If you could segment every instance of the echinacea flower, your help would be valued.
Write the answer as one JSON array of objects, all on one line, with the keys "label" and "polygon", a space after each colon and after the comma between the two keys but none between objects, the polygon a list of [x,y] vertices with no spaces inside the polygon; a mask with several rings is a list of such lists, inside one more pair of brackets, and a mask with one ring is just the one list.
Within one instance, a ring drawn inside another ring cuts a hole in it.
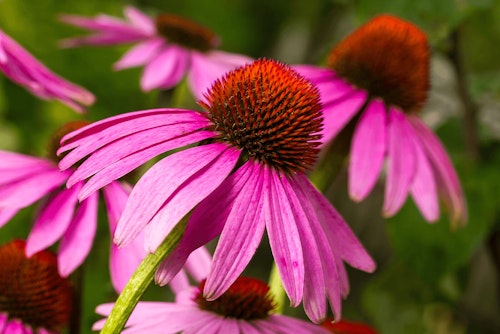
[{"label": "echinacea flower", "polygon": [[[232,334],[236,333],[245,334],[326,334],[330,332],[317,325],[312,324],[305,321],[282,315],[272,313],[275,304],[268,286],[262,281],[246,277],[239,277],[218,299],[210,301],[205,298],[202,292],[206,281],[202,281],[199,287],[189,286],[186,279],[186,287],[181,290],[176,290],[176,302],[139,302],[127,322],[124,333],[157,333],[172,334],[179,333]],[[109,316],[114,303],[99,305],[96,312],[104,316]],[[102,330],[105,318],[92,326],[94,330]]]},{"label": "echinacea flower", "polygon": [[10,79],[14,82],[24,87],[34,95],[42,99],[47,100],[55,99],[58,100],[79,112],[85,111],[83,106],[88,106],[93,104],[95,100],[94,95],[85,89],[66,80],[55,74],[42,64],[14,40],[0,29],[0,70]]},{"label": "echinacea flower", "polygon": [[[98,193],[94,193],[79,204],[77,196],[83,185],[83,181],[68,190],[64,186],[72,171],[60,171],[57,165],[57,161],[12,152],[0,151],[0,227],[7,223],[18,211],[40,201],[34,224],[27,239],[26,253],[28,257],[50,246],[60,239],[58,255],[58,266],[60,275],[66,277],[82,264],[91,249],[97,226]],[[142,244],[137,247],[138,242],[134,242],[121,251],[112,250],[110,260],[112,278],[116,288],[121,290],[146,253]],[[111,182],[103,191],[110,220],[110,227],[113,231],[120,214],[124,207],[129,192],[128,187],[119,182]],[[56,150],[62,134],[83,125],[80,121],[68,125],[54,138]]]},{"label": "echinacea flower", "polygon": [[181,16],[169,14],[159,14],[153,19],[132,6],[127,6],[124,10],[126,20],[121,20],[117,18],[101,14],[93,18],[71,15],[65,15],[61,16],[62,21],[69,24],[94,31],[94,35],[66,39],[61,42],[62,47],[72,47],[84,45],[108,45],[128,43],[138,43],[127,52],[114,66],[115,71],[139,66],[145,66],[141,79],[141,87],[145,92],[156,88],[167,89],[176,86],[187,73],[190,90],[198,100],[202,98],[202,94],[212,83],[216,79],[226,72],[252,61],[249,57],[216,50],[220,43],[216,34],[209,29]]},{"label": "echinacea flower", "polygon": [[377,334],[377,331],[365,324],[357,322],[349,321],[343,319],[339,321],[335,321],[332,319],[328,319],[322,323],[322,327],[326,329],[331,333],[336,334]]},{"label": "echinacea flower", "polygon": [[318,92],[314,86],[286,65],[272,60],[261,59],[229,73],[214,83],[201,104],[206,111],[195,111],[180,109],[156,109],[128,113],[102,120],[64,136],[59,153],[65,154],[59,165],[64,170],[82,160],[68,181],[68,186],[73,186],[90,177],[79,193],[82,200],[95,191],[139,166],[155,156],[175,149],[184,148],[160,160],[143,175],[133,189],[115,232],[115,243],[125,246],[144,230],[146,250],[154,252],[177,223],[193,210],[181,241],[157,271],[157,281],[165,285],[182,267],[191,252],[221,234],[204,290],[204,295],[209,301],[218,298],[234,283],[249,262],[267,229],[271,248],[285,289],[294,307],[304,300],[305,311],[313,321],[319,321],[326,315],[328,299],[336,315],[340,314],[341,300],[348,292],[348,280],[343,261],[363,271],[374,271],[375,264],[340,215],[307,178],[305,171],[313,165],[317,157],[322,121]]},{"label": "echinacea flower", "polygon": [[15,240],[0,246],[0,334],[16,334],[20,333],[47,334],[54,334],[61,333],[68,324],[70,318],[72,306],[72,286],[68,279],[60,277],[58,273],[56,257],[51,251],[43,251],[35,254],[28,259],[25,255],[25,240]]},{"label": "echinacea flower", "polygon": [[419,112],[426,100],[429,88],[429,48],[426,35],[413,24],[389,15],[380,15],[359,28],[333,48],[327,60],[328,67],[324,68],[307,65],[298,65],[293,68],[317,85],[320,92],[324,111],[324,142],[329,142],[349,124],[354,122],[355,128],[351,142],[348,181],[350,197],[357,202],[363,200],[372,190],[387,158],[386,186],[383,213],[388,217],[394,215],[404,203],[408,195],[412,196],[425,219],[431,222],[439,218],[438,191],[444,200],[453,221],[465,222],[467,218],[465,199],[456,173],[443,145],[419,117]]}]

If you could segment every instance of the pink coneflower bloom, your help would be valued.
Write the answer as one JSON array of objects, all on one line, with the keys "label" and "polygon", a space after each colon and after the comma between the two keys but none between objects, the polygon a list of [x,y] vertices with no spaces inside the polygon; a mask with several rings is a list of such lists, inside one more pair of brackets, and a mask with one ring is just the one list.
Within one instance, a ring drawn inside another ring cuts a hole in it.
[{"label": "pink coneflower bloom", "polygon": [[[287,66],[278,62],[264,59],[230,72],[223,78],[216,81],[200,103],[207,111],[196,111],[177,109],[155,109],[124,114],[100,121],[67,135],[59,152],[67,154],[58,165],[64,170],[90,155],[80,164],[67,183],[72,186],[90,177],[80,192],[81,200],[92,195],[96,190],[131,171],[155,156],[174,149],[183,148],[158,162],[144,174],[133,189],[115,232],[115,243],[126,246],[144,229],[146,249],[153,253],[179,220],[194,209],[180,244],[165,261],[156,279],[164,285],[181,269],[188,254],[221,234],[204,290],[205,297],[210,300],[218,298],[231,286],[249,262],[267,229],[272,251],[286,291],[293,305],[297,306],[303,298],[306,312],[316,322],[326,315],[328,298],[336,314],[340,315],[340,299],[348,294],[348,281],[343,261],[361,270],[372,271],[376,266],[338,212],[309,181],[305,173],[316,161],[322,123],[318,90],[313,85]],[[185,148],[193,143],[199,146]]]},{"label": "pink coneflower bloom", "polygon": [[251,58],[241,55],[223,52],[216,49],[220,43],[219,38],[211,30],[183,17],[169,14],[160,14],[153,18],[146,15],[134,7],[126,6],[124,12],[126,21],[102,14],[92,18],[70,15],[61,16],[62,21],[82,28],[96,31],[93,35],[62,40],[62,47],[72,47],[84,45],[103,45],[129,43],[138,43],[123,56],[114,66],[115,71],[138,66],[145,66],[141,79],[141,87],[145,92],[156,88],[167,89],[175,87],[187,73],[190,88],[195,97],[199,99],[213,81],[226,72],[244,64],[251,62]]},{"label": "pink coneflower bloom", "polygon": [[93,104],[95,100],[94,95],[85,89],[62,78],[51,71],[36,59],[15,41],[0,29],[0,70],[10,79],[16,83],[24,87],[34,95],[45,100],[55,99],[60,101],[79,112],[85,111],[83,106],[88,106]]},{"label": "pink coneflower bloom", "polygon": [[362,323],[344,320],[336,321],[332,319],[328,319],[322,323],[322,327],[326,329],[331,333],[336,334],[377,334],[377,331],[367,325]]},{"label": "pink coneflower bloom", "polygon": [[[124,333],[157,333],[171,334],[178,333],[231,334],[235,333],[246,334],[296,334],[325,334],[329,332],[319,326],[305,321],[282,315],[272,314],[275,305],[268,286],[259,280],[246,277],[239,277],[219,299],[208,301],[203,295],[204,280],[199,287],[189,286],[187,280],[184,289],[175,291],[176,295],[176,302],[139,302],[128,320]],[[104,316],[108,316],[114,304],[98,305],[96,312]],[[92,326],[94,330],[102,330],[105,318]]]},{"label": "pink coneflower bloom", "polygon": [[0,333],[5,334],[31,333],[36,334],[53,334],[60,333],[68,325],[72,307],[72,289],[70,281],[58,275],[57,262],[55,255],[49,251],[43,251],[35,254],[28,259],[25,255],[25,242],[21,240],[15,240],[0,246]]},{"label": "pink coneflower bloom", "polygon": [[323,142],[330,142],[347,124],[356,124],[351,143],[348,183],[350,197],[357,202],[363,200],[373,188],[387,158],[386,184],[383,214],[388,217],[394,215],[404,203],[408,195],[412,196],[425,219],[431,222],[439,218],[438,191],[443,198],[453,221],[466,221],[467,215],[465,201],[457,175],[445,150],[439,140],[419,118],[419,113],[427,97],[429,86],[429,48],[426,35],[413,24],[389,15],[381,15],[368,22],[338,44],[329,55],[326,68],[305,65],[295,66],[296,70],[317,85],[320,92],[324,111],[325,124]]},{"label": "pink coneflower bloom", "polygon": [[[10,152],[0,151],[0,227],[9,221],[18,211],[41,200],[36,216],[35,221],[27,241],[26,254],[30,256],[50,246],[59,240],[58,265],[60,275],[66,277],[83,263],[91,248],[97,225],[98,193],[94,193],[79,204],[77,195],[83,184],[83,181],[68,190],[64,186],[72,171],[60,171],[57,165],[57,161]],[[142,244],[137,248],[138,241],[133,243],[121,251],[112,250],[110,261],[112,277],[116,289],[122,288],[146,253]],[[111,182],[103,191],[109,217],[112,231],[124,207],[129,191],[120,182]],[[62,134],[81,125],[80,121],[66,126],[59,135],[54,136],[56,149]],[[53,154],[55,158],[55,148]]]}]

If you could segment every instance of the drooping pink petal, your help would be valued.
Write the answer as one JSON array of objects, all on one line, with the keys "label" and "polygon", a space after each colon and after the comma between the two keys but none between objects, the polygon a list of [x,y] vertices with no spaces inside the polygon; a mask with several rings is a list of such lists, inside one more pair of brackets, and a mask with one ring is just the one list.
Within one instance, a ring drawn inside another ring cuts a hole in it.
[{"label": "drooping pink petal", "polygon": [[[143,245],[143,232],[126,247],[119,248],[111,242],[110,249],[110,260],[109,264],[111,280],[114,288],[119,293],[121,292],[130,278],[146,255]],[[104,187],[103,191],[109,223],[110,235],[113,236],[118,221],[125,207],[129,194],[129,190],[125,186],[118,182],[111,182],[108,186]]]},{"label": "drooping pink petal", "polygon": [[125,245],[131,240],[145,227],[158,211],[164,205],[166,200],[185,182],[192,177],[196,177],[196,173],[205,168],[225,150],[227,146],[223,144],[215,143],[196,147],[179,152],[171,155],[158,162],[145,173],[137,183],[130,196],[115,233],[115,243],[119,245]]},{"label": "drooping pink petal", "polygon": [[97,219],[98,197],[96,193],[85,200],[81,202],[72,221],[61,239],[58,255],[58,267],[59,273],[62,277],[66,277],[70,274],[83,263],[90,251],[92,246],[97,227]]},{"label": "drooping pink petal", "polygon": [[40,212],[28,237],[26,245],[26,254],[29,258],[34,254],[48,247],[57,241],[66,231],[73,217],[74,211],[78,201],[77,196],[78,192],[81,188],[81,184],[78,184],[69,189],[63,189],[53,195],[47,202]]},{"label": "drooping pink petal", "polygon": [[434,169],[438,187],[444,198],[451,215],[452,221],[463,223],[467,221],[467,209],[465,200],[459,180],[451,161],[444,147],[436,136],[420,119],[415,116],[410,116],[409,120],[413,126],[416,134],[420,140],[426,152],[427,157],[431,163]]},{"label": "drooping pink petal", "polygon": [[[204,159],[210,151],[221,152],[210,163],[197,171],[193,174],[175,189],[158,212],[154,216],[146,227],[145,232],[145,247],[151,253],[156,251],[173,227],[199,203],[204,199],[223,182],[233,169],[237,162],[241,152],[231,147],[228,147],[223,144],[210,144],[205,147],[200,148],[201,155],[192,155],[193,159]],[[167,166],[164,170],[168,170]]]},{"label": "drooping pink petal", "polygon": [[146,15],[138,9],[129,5],[125,7],[124,12],[125,16],[130,22],[133,26],[143,31],[144,33],[152,35],[155,33],[156,29],[154,22],[152,18]]},{"label": "drooping pink petal", "polygon": [[412,139],[408,134],[412,132],[412,128],[408,123],[405,115],[394,107],[390,107],[389,111],[388,138],[388,157],[386,185],[384,203],[383,208],[384,216],[389,217],[393,216],[401,207],[404,203],[406,199],[416,171],[416,162],[414,145]]},{"label": "drooping pink petal", "polygon": [[156,283],[160,285],[166,285],[184,265],[189,255],[196,249],[206,244],[222,232],[225,222],[231,211],[233,203],[240,193],[254,171],[254,168],[258,165],[246,163],[231,175],[214,191],[194,209],[186,227],[184,234],[179,244],[173,252],[160,265],[156,273],[155,278]]},{"label": "drooping pink petal", "polygon": [[24,334],[24,329],[25,329],[24,325],[21,320],[17,319],[11,319],[13,320],[8,320],[3,332],[5,334]]},{"label": "drooping pink petal", "polygon": [[181,270],[170,280],[169,285],[170,288],[175,295],[176,295],[184,290],[189,289],[190,287],[190,283],[187,275],[185,271]]},{"label": "drooping pink petal", "polygon": [[412,138],[413,142],[416,161],[416,172],[410,188],[410,192],[417,206],[424,217],[429,222],[435,222],[439,217],[439,202],[436,182],[432,167],[419,140],[416,136],[413,129],[409,134]]},{"label": "drooping pink petal", "polygon": [[[294,189],[287,178],[281,178],[284,191],[283,197],[287,199],[293,212],[293,221],[297,227],[300,238],[302,251],[304,260],[304,292],[303,299],[304,309],[308,317],[314,322],[318,323],[326,317],[326,289],[324,273],[322,262],[323,251],[331,252],[327,241],[323,240],[324,245],[318,244],[315,234],[322,234],[320,230],[313,229],[313,222],[316,218],[313,210],[307,202],[303,200],[300,189]],[[331,255],[330,259],[334,259]]]},{"label": "drooping pink petal", "polygon": [[246,64],[252,62],[252,59],[246,56],[228,53],[214,50],[207,53],[192,52],[191,57],[191,64],[188,76],[188,82],[191,90],[196,100],[203,100],[205,94],[212,85],[216,79],[221,78],[226,73],[238,67]]},{"label": "drooping pink petal", "polygon": [[10,208],[0,207],[0,228],[4,226],[11,218],[15,216],[20,209],[16,208]]},{"label": "drooping pink petal", "polygon": [[349,184],[349,193],[351,198],[356,201],[360,201],[365,198],[375,185],[383,164],[386,152],[386,132],[387,122],[384,102],[374,98],[368,105],[357,125],[353,135],[351,146],[351,153],[348,178]]},{"label": "drooping pink petal", "polygon": [[291,332],[299,334],[304,334],[308,333],[313,334],[328,334],[329,332],[325,329],[324,329],[317,325],[303,321],[299,319],[286,316],[278,315],[270,315],[268,322],[274,323],[280,327],[283,333],[291,333]]},{"label": "drooping pink petal", "polygon": [[147,63],[154,57],[158,54],[161,49],[165,44],[164,40],[160,38],[152,38],[140,43],[139,43],[124,54],[113,66],[113,70],[120,70],[133,67],[145,65]]},{"label": "drooping pink petal", "polygon": [[[213,263],[205,283],[204,295],[207,300],[214,300],[221,296],[236,280],[241,274],[253,256],[262,239],[265,227],[265,218],[269,210],[266,198],[262,194],[262,187],[269,184],[268,173],[255,168],[255,172],[248,180],[244,186],[238,197],[234,200],[231,211],[226,220],[213,258]],[[246,163],[254,163],[250,161]]]},{"label": "drooping pink petal", "polygon": [[322,143],[328,143],[335,138],[338,134],[348,123],[362,108],[367,99],[367,94],[363,91],[353,91],[348,97],[331,102],[330,104],[325,104],[323,107],[324,126],[322,132],[323,136],[321,140]]},{"label": "drooping pink petal", "polygon": [[172,87],[180,81],[184,75],[190,63],[190,51],[176,45],[169,45],[152,60],[146,65],[140,81],[142,90],[147,91],[157,88],[162,88],[167,89]]},{"label": "drooping pink petal", "polygon": [[1,312],[0,313],[0,333],[4,334],[4,329],[6,325],[8,320],[8,316],[5,313]]},{"label": "drooping pink petal", "polygon": [[52,162],[48,160],[31,156],[9,151],[4,151],[0,150],[0,170],[10,169],[14,167],[26,169],[31,168],[36,168],[40,166],[44,167],[49,168],[54,166]]},{"label": "drooping pink petal", "polygon": [[212,256],[204,246],[202,246],[191,253],[188,258],[186,262],[185,267],[186,271],[193,277],[196,282],[200,282],[208,276],[209,271],[212,264]]},{"label": "drooping pink petal", "polygon": [[263,185],[263,196],[268,196],[269,204],[270,209],[266,218],[266,226],[269,238],[271,249],[285,290],[290,299],[291,304],[294,308],[301,302],[304,288],[304,263],[303,252],[299,232],[296,225],[289,222],[294,222],[293,208],[287,198],[281,179],[287,177],[272,170],[266,170],[270,175],[270,180],[268,185]]}]

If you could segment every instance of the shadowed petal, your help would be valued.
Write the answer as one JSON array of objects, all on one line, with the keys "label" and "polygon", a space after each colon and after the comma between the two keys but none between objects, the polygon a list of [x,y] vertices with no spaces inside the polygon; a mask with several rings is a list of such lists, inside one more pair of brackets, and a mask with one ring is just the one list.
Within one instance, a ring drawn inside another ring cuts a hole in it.
[{"label": "shadowed petal", "polygon": [[465,200],[458,177],[454,169],[451,161],[447,154],[445,149],[436,136],[421,120],[416,117],[408,118],[415,129],[415,132],[426,152],[426,154],[434,169],[438,187],[444,198],[450,212],[453,221],[467,222],[467,210]]},{"label": "shadowed petal", "polygon": [[270,180],[268,188],[263,190],[269,197],[270,212],[266,218],[266,223],[271,249],[286,292],[290,299],[292,307],[296,307],[302,299],[304,287],[304,262],[299,232],[296,225],[289,222],[294,222],[293,208],[287,198],[281,179],[287,177],[281,175],[277,172],[266,169],[270,176]]},{"label": "shadowed petal", "polygon": [[190,218],[183,236],[179,244],[169,257],[162,262],[156,273],[155,280],[158,285],[166,285],[184,265],[189,255],[194,250],[204,245],[221,233],[225,222],[230,213],[234,201],[238,197],[244,186],[254,172],[258,165],[250,163],[246,163],[231,175],[214,191],[194,209]]},{"label": "shadowed petal", "polygon": [[384,103],[380,100],[374,99],[368,105],[357,125],[353,137],[351,147],[351,154],[349,166],[349,193],[351,198],[356,201],[360,201],[364,199],[372,189],[376,182],[382,167],[386,151],[386,115]]},{"label": "shadowed petal", "polygon": [[391,107],[389,112],[388,137],[388,159],[385,195],[383,208],[384,216],[389,217],[393,216],[401,207],[404,203],[407,196],[416,171],[416,164],[415,151],[413,141],[409,134],[413,130],[406,120],[405,114],[393,107]]},{"label": "shadowed petal", "polygon": [[0,208],[0,228],[4,226],[13,216],[15,216],[20,209],[16,208],[8,208],[2,207],[4,208]]},{"label": "shadowed petal", "polygon": [[189,274],[194,278],[196,282],[200,282],[208,276],[209,271],[212,264],[212,256],[205,247],[202,246],[191,253],[186,262],[185,267]]},{"label": "shadowed petal", "polygon": [[325,105],[323,115],[324,119],[323,138],[321,139],[322,143],[327,143],[334,139],[338,134],[347,124],[361,109],[367,98],[367,94],[363,91],[353,91],[353,93],[347,97]]},{"label": "shadowed petal", "polygon": [[200,146],[188,149],[168,156],[157,163],[146,172],[137,183],[131,193],[128,201],[117,227],[114,239],[116,244],[120,246],[125,245],[137,236],[142,229],[146,226],[171,195],[185,182],[191,177],[211,163],[215,159],[228,147],[223,144],[213,144]]},{"label": "shadowed petal", "polygon": [[63,189],[52,196],[47,202],[46,206],[44,206],[36,220],[27,240],[26,247],[26,254],[29,258],[34,254],[48,247],[57,241],[66,231],[73,217],[75,208],[78,202],[77,198],[77,194],[83,184],[78,184],[69,189]]},{"label": "shadowed petal", "polygon": [[229,215],[224,223],[224,227],[214,254],[212,267],[206,281],[204,291],[204,297],[208,300],[214,300],[221,296],[237,279],[249,263],[261,241],[265,227],[264,212],[268,213],[267,203],[265,203],[265,196],[262,196],[262,189],[265,184],[268,187],[267,173],[255,169],[256,173],[250,177],[244,186],[239,195],[234,201]]},{"label": "shadowed petal", "polygon": [[435,222],[439,217],[439,203],[436,183],[434,173],[433,175],[432,167],[422,147],[419,139],[417,138],[412,129],[411,136],[413,140],[417,166],[415,175],[411,185],[410,192],[414,199],[416,204],[424,217],[429,222]]},{"label": "shadowed petal", "polygon": [[170,45],[157,55],[151,62],[146,65],[140,82],[141,88],[145,91],[149,91],[156,88],[162,88],[167,89],[172,87],[180,81],[185,73],[189,64],[190,58],[189,51],[175,45]]},{"label": "shadowed petal", "polygon": [[124,12],[125,16],[130,22],[133,26],[145,32],[144,33],[153,35],[155,33],[156,29],[154,22],[150,17],[146,15],[135,7],[129,5],[125,7]]},{"label": "shadowed petal", "polygon": [[95,194],[81,203],[75,214],[75,216],[68,228],[62,237],[58,253],[58,269],[61,276],[65,277],[72,273],[77,267],[81,265],[89,253],[92,246],[97,226],[97,216],[98,196]]},{"label": "shadowed petal", "polygon": [[231,147],[224,148],[224,144],[211,144],[199,150],[205,154],[211,150],[220,152],[219,156],[215,157],[212,162],[199,170],[191,176],[176,189],[161,208],[154,216],[146,227],[145,234],[145,246],[148,251],[154,253],[174,226],[200,202],[205,198],[222,183],[233,169],[237,162],[241,152]]},{"label": "shadowed petal", "polygon": [[113,66],[113,70],[120,70],[124,69],[143,65],[150,61],[154,57],[158,54],[161,49],[165,44],[164,40],[159,38],[152,38],[138,44],[125,53]]}]

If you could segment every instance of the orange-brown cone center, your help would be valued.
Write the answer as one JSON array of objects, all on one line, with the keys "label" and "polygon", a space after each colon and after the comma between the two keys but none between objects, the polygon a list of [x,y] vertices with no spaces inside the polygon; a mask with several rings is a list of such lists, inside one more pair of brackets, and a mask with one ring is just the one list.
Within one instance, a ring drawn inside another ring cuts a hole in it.
[{"label": "orange-brown cone center", "polygon": [[317,159],[319,142],[322,125],[321,108],[318,91],[312,84],[287,66],[276,61],[265,59],[260,59],[248,65],[230,72],[223,78],[215,82],[206,95],[207,103],[199,102],[208,112],[208,117],[213,125],[213,129],[219,133],[219,139],[242,150],[250,158],[255,159],[287,173],[293,173],[311,168]]},{"label": "orange-brown cone center", "polygon": [[379,15],[358,29],[342,41],[332,50],[327,60],[327,64],[339,75],[354,85],[367,91],[373,97],[381,97],[386,103],[398,106],[405,111],[410,112],[420,109],[426,100],[429,88],[429,47],[426,35],[419,28],[408,22],[389,15]]},{"label": "orange-brown cone center", "polygon": [[161,14],[156,17],[156,27],[159,34],[165,37],[169,42],[180,45],[187,48],[205,52],[215,48],[219,45],[220,41],[217,35],[209,29],[183,17],[170,14]]},{"label": "orange-brown cone center", "polygon": [[24,324],[29,325],[33,328],[42,328],[52,331],[59,331],[68,323],[71,310],[72,289],[68,280],[60,277],[57,268],[57,261],[55,255],[48,251],[42,251],[29,258],[25,257],[25,241],[16,240],[0,246],[0,312],[7,314],[9,319],[20,319]]},{"label": "orange-brown cone center", "polygon": [[239,277],[224,294],[214,301],[208,301],[203,298],[203,289],[206,281],[202,281],[199,288],[199,294],[194,298],[200,309],[213,312],[225,317],[240,319],[248,321],[251,320],[267,318],[275,306],[274,302],[269,292],[269,287],[263,282],[256,279],[245,277]]}]

